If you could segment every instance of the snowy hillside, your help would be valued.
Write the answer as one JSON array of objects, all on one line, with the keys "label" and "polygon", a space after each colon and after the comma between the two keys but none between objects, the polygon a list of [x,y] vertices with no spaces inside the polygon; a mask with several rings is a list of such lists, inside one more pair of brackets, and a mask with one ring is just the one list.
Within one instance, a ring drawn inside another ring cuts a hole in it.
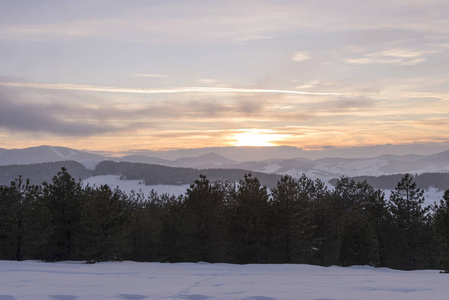
[{"label": "snowy hillside", "polygon": [[272,158],[267,160],[241,161],[240,162],[228,159],[218,154],[211,153],[195,157],[186,157],[171,161],[151,157],[139,156],[139,158],[133,157],[127,157],[115,159],[119,161],[131,161],[150,162],[173,167],[187,167],[199,169],[220,168],[226,168],[243,169],[258,172],[269,173],[299,177],[304,173],[311,178],[320,178],[329,179],[335,177],[345,176],[349,177],[360,176],[375,176],[410,173],[415,174],[445,172],[449,172],[449,151],[431,155],[383,155],[378,157],[368,158],[322,158],[314,160],[303,158],[280,159]]},{"label": "snowy hillside", "polygon": [[285,174],[297,177],[301,174],[304,173],[310,177],[324,178],[345,176],[349,177],[360,176],[375,176],[410,173],[412,174],[433,173],[440,173],[449,172],[449,150],[435,155],[423,156],[413,155],[401,156],[385,155],[373,158],[346,159],[342,158],[324,158],[313,161],[301,159],[296,159],[284,160],[267,163],[267,165],[256,170],[263,172],[271,172],[279,174]]},{"label": "snowy hillside", "polygon": [[[438,202],[442,196],[442,190],[447,189],[447,178],[436,173],[449,173],[449,151],[427,155],[384,155],[372,158],[322,158],[314,160],[303,158],[275,159],[246,161],[236,161],[215,153],[210,152],[195,156],[179,158],[172,160],[142,155],[116,157],[107,163],[107,157],[63,147],[41,146],[32,148],[6,150],[0,148],[0,184],[8,184],[20,175],[31,180],[32,184],[39,184],[45,181],[49,182],[62,166],[67,167],[74,178],[81,179],[87,184],[96,185],[107,184],[114,188],[118,187],[128,193],[132,190],[137,191],[142,190],[146,195],[153,189],[159,193],[167,193],[175,195],[184,194],[189,185],[201,174],[205,174],[210,180],[237,181],[242,178],[244,173],[253,172],[267,187],[273,187],[280,175],[288,175],[298,178],[303,174],[313,179],[319,178],[325,183],[334,178],[359,176],[358,181],[367,180],[374,188],[385,189],[394,188],[401,175],[396,178],[383,178],[378,176],[389,176],[408,173],[430,175],[417,182],[421,188],[427,189],[427,203]],[[274,146],[269,149],[253,148],[254,152],[275,155]],[[220,152],[236,154],[240,150],[230,147]],[[292,148],[278,147],[281,152],[287,150],[295,154]],[[200,152],[192,150],[183,152],[183,154],[194,154]],[[57,162],[47,165],[32,164],[30,163]],[[364,178],[368,176],[376,176],[377,179]],[[113,167],[104,169],[104,165]],[[248,149],[241,149],[245,154]],[[83,165],[76,165],[76,161]],[[432,185],[438,189],[432,189]]]},{"label": "snowy hillside", "polygon": [[[126,156],[110,158],[95,154],[62,147],[42,146],[24,149],[14,149],[10,150],[0,149],[0,166],[20,164],[25,164],[71,160],[79,162],[92,171],[101,160],[112,160],[118,162],[126,162],[154,164],[172,167],[202,169],[241,169],[256,172],[271,173],[299,177],[303,173],[312,178],[329,178],[344,176],[352,177],[357,176],[376,176],[407,173],[418,174],[434,172],[449,172],[449,151],[434,154],[422,155],[409,154],[405,155],[383,155],[375,157],[361,158],[324,157],[317,159],[306,158],[311,155],[306,151],[291,147],[255,147],[251,148],[243,147],[210,148],[185,150],[175,152],[186,156],[174,158],[169,153],[149,151]],[[286,156],[286,152],[297,157],[283,158],[276,158]],[[238,160],[234,159],[240,152],[241,156]],[[206,152],[214,150],[218,152]]]},{"label": "snowy hillside", "polygon": [[35,300],[46,299],[66,300],[101,299],[190,299],[194,300],[209,299],[273,300],[320,299],[346,300],[351,299],[388,299],[392,300],[399,299],[415,300],[430,299],[447,299],[449,288],[446,275],[440,274],[438,270],[400,271],[384,268],[375,268],[363,266],[345,267],[325,267],[306,265],[246,265],[191,263],[157,263],[111,262],[92,264],[84,264],[80,262],[69,262],[47,263],[28,261],[21,262],[11,261],[0,261],[0,300],[31,299]]}]

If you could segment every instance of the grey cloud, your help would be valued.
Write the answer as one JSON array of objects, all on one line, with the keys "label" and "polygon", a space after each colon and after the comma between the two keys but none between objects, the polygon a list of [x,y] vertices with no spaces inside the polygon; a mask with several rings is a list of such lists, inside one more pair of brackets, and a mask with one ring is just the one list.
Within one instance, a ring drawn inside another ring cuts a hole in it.
[{"label": "grey cloud", "polygon": [[339,112],[354,111],[362,110],[376,106],[377,100],[371,99],[364,97],[360,98],[344,98],[335,100],[312,104],[309,108],[313,111]]},{"label": "grey cloud", "polygon": [[[0,93],[0,127],[11,131],[44,132],[62,136],[88,136],[107,133],[131,132],[137,130],[162,129],[175,124],[177,128],[182,121],[188,126],[211,128],[216,128],[219,121],[222,127],[229,119],[240,118],[240,122],[248,122],[237,126],[251,126],[256,123],[263,122],[275,125],[284,122],[294,123],[307,121],[318,117],[322,111],[342,111],[356,108],[361,109],[373,105],[373,101],[369,99],[354,99],[350,98],[316,103],[301,98],[299,103],[293,104],[291,97],[267,95],[218,95],[196,96],[196,98],[166,99],[161,100],[158,96],[140,96],[136,98],[121,98],[119,102],[112,102],[109,106],[106,98],[98,98],[98,94],[80,93],[69,91],[38,91],[30,89],[4,88]],[[283,103],[287,105],[285,109],[279,108]]]},{"label": "grey cloud", "polygon": [[114,132],[123,132],[131,130],[155,128],[182,119],[193,123],[198,119],[224,119],[237,116],[248,116],[255,115],[264,110],[265,103],[259,102],[259,98],[247,97],[242,102],[240,98],[223,101],[213,97],[194,100],[161,101],[151,98],[153,102],[148,104],[141,104],[136,107],[136,102],[129,106],[125,104],[121,105],[112,104],[108,106],[107,101],[99,99],[91,95],[87,95],[81,100],[80,95],[71,91],[35,91],[25,89],[5,88],[0,91],[0,127],[11,131],[44,132],[56,135],[79,136],[88,136],[98,134]]},{"label": "grey cloud", "polygon": [[371,107],[375,105],[376,101],[368,98],[359,98],[355,99],[340,99],[333,102],[331,102],[331,106],[344,109],[360,108],[364,108]]},{"label": "grey cloud", "polygon": [[[83,120],[81,117],[93,112],[91,110],[78,108],[72,106],[59,104],[55,105],[30,103],[25,102],[17,93],[10,94],[4,91],[0,93],[0,127],[13,131],[40,132],[45,132],[57,135],[80,136],[85,136],[123,130],[124,129],[102,123]],[[64,119],[67,115],[73,115],[77,112],[81,118],[80,122]]]},{"label": "grey cloud", "polygon": [[129,115],[152,118],[193,118],[225,118],[239,116],[253,116],[265,111],[267,106],[271,101],[265,101],[260,97],[247,97],[243,98],[239,97],[233,99],[225,100],[219,96],[213,97],[206,97],[199,100],[174,101],[161,103],[153,103],[148,105],[144,105],[142,109],[133,110],[127,112]]},{"label": "grey cloud", "polygon": [[264,107],[264,105],[262,101],[258,100],[254,101],[254,100],[250,101],[244,101],[238,104],[238,105],[236,108],[238,111],[245,115],[253,115],[258,113],[262,111]]}]

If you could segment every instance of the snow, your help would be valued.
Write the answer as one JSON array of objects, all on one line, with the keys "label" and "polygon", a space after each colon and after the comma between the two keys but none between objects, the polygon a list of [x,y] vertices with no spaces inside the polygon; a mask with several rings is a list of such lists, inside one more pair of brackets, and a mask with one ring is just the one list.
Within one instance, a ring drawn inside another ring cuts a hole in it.
[{"label": "snow", "polygon": [[424,205],[431,205],[436,204],[434,203],[440,204],[440,202],[443,198],[444,192],[446,191],[442,190],[438,190],[438,189],[434,187],[429,187],[431,188],[426,189],[424,193],[424,195],[426,198]]},{"label": "snow", "polygon": [[326,172],[326,173],[342,175],[349,177],[354,176],[360,176],[364,175],[369,176],[378,176],[383,174],[379,173],[379,169],[383,166],[389,165],[385,159],[379,158],[374,158],[376,159],[371,159],[351,161],[342,161],[322,162],[318,164],[315,168],[320,171]]},{"label": "snow", "polygon": [[[443,198],[444,192],[443,190],[439,190],[433,187],[427,188],[429,189],[424,190],[424,194],[425,200],[422,206],[423,207],[424,207],[430,206],[435,204],[440,204],[440,200],[444,199]],[[385,193],[385,199],[389,199],[392,190],[386,189],[385,190],[381,190]]]},{"label": "snow", "polygon": [[128,194],[132,191],[138,192],[141,191],[147,196],[153,190],[160,194],[166,194],[178,196],[184,194],[191,185],[145,185],[144,180],[121,180],[119,176],[115,175],[100,175],[96,176],[90,177],[82,181],[84,185],[88,184],[92,186],[109,185],[113,190],[117,187],[122,191]]},{"label": "snow", "polygon": [[255,170],[256,171],[270,174],[271,173],[275,173],[282,168],[284,167],[276,163],[273,164],[270,164],[263,168]]},{"label": "snow", "polygon": [[19,262],[11,261],[0,261],[0,300],[13,299],[56,299],[60,300],[81,299],[239,299],[251,300],[300,299],[335,299],[446,299],[449,292],[448,275],[440,274],[438,270],[402,271],[362,266],[346,267],[326,267],[284,264],[280,265],[243,265],[196,263],[150,263],[124,262],[108,262],[90,265],[79,262],[69,262],[47,263],[32,261]]},{"label": "snow", "polygon": [[52,146],[48,146],[50,150],[52,150],[55,154],[61,158],[68,160],[69,159],[74,156],[76,156],[76,153],[72,150],[70,149],[68,154],[66,155],[62,154],[58,149]]}]

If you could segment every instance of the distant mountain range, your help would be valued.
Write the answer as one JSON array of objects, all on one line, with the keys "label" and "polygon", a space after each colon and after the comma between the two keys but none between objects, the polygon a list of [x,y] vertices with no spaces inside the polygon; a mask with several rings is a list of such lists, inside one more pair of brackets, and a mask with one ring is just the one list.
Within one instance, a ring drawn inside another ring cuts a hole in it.
[{"label": "distant mountain range", "polygon": [[0,166],[13,165],[20,165],[42,163],[46,162],[71,161],[76,161],[82,163],[88,167],[92,167],[93,164],[97,164],[98,162],[106,159],[104,156],[83,151],[80,151],[64,147],[44,146],[35,147],[20,149],[0,149]]},{"label": "distant mountain range", "polygon": [[[428,189],[426,206],[440,200],[443,192],[449,188],[449,151],[428,155],[383,155],[371,158],[330,158],[310,159],[302,157],[292,158],[275,158],[259,160],[238,161],[213,152],[209,152],[195,156],[169,159],[138,154],[116,157],[110,157],[62,147],[42,146],[32,148],[8,150],[0,149],[0,185],[8,185],[20,175],[34,184],[51,181],[54,175],[64,166],[76,180],[81,180],[84,184],[97,185],[106,184],[112,187],[117,187],[126,192],[143,190],[147,195],[152,189],[157,192],[178,195],[184,194],[187,187],[203,174],[212,182],[217,180],[235,182],[243,178],[244,174],[251,173],[269,188],[273,188],[283,174],[298,177],[304,174],[313,179],[317,178],[333,186],[340,176],[352,177],[356,182],[365,180],[376,189],[381,189],[387,193],[397,185],[404,173],[412,173],[419,188]],[[254,158],[260,157],[260,150],[264,156],[268,153],[265,148],[252,148],[232,149],[234,156],[239,149],[245,156],[252,150]],[[199,149],[200,154],[206,149]]]},{"label": "distant mountain range", "polygon": [[[150,164],[179,168],[208,169],[241,169],[256,172],[284,175],[285,174],[298,177],[303,173],[312,178],[329,178],[344,176],[352,177],[359,176],[377,176],[410,173],[414,174],[431,173],[442,173],[449,172],[449,151],[427,155],[417,155],[413,154],[403,155],[385,155],[369,158],[322,158],[314,160],[302,157],[290,158],[276,158],[275,147],[270,147],[269,151],[274,154],[272,158],[260,160],[254,158],[266,155],[268,150],[262,147],[247,148],[243,147],[231,147],[235,157],[237,151],[241,151],[243,157],[247,156],[248,151],[252,151],[254,159],[245,161],[232,159],[216,153],[211,152],[196,156],[188,156],[172,160],[144,155],[130,155],[119,157],[110,157],[63,147],[41,146],[32,148],[7,150],[0,148],[0,166],[33,164],[46,162],[75,161],[80,163],[92,171],[99,162],[107,160],[118,162],[126,162]],[[286,147],[278,147],[281,152],[285,151]],[[199,153],[205,149],[197,149]],[[191,153],[195,152],[190,148]]]}]

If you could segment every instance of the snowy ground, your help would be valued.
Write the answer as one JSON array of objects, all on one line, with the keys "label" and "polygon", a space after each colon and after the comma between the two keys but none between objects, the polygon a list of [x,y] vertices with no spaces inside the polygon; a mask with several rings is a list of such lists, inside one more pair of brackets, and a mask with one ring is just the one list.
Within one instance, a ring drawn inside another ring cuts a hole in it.
[{"label": "snowy ground", "polygon": [[[439,205],[441,200],[443,199],[444,191],[440,190],[435,189],[437,188],[432,187],[424,191],[425,202],[423,204],[424,207],[434,205],[435,203]],[[385,199],[389,199],[391,192],[391,190],[384,190],[385,194]]]},{"label": "snowy ground", "polygon": [[88,184],[92,186],[109,185],[113,189],[118,187],[119,189],[128,194],[132,191],[138,192],[141,191],[147,196],[153,190],[160,194],[166,194],[178,196],[184,194],[191,185],[145,185],[143,180],[122,180],[116,175],[101,175],[87,178],[88,179],[83,180],[83,184]]},{"label": "snowy ground", "polygon": [[89,265],[73,262],[46,263],[30,261],[23,262],[7,261],[0,261],[0,300],[27,299],[54,299],[58,300],[91,299],[232,299],[259,300],[290,299],[314,299],[318,300],[345,299],[447,299],[449,294],[448,275],[442,274],[435,270],[413,271],[400,271],[383,268],[376,269],[369,267],[322,267],[306,265],[244,265],[193,263],[164,264],[158,263],[112,262]]}]

